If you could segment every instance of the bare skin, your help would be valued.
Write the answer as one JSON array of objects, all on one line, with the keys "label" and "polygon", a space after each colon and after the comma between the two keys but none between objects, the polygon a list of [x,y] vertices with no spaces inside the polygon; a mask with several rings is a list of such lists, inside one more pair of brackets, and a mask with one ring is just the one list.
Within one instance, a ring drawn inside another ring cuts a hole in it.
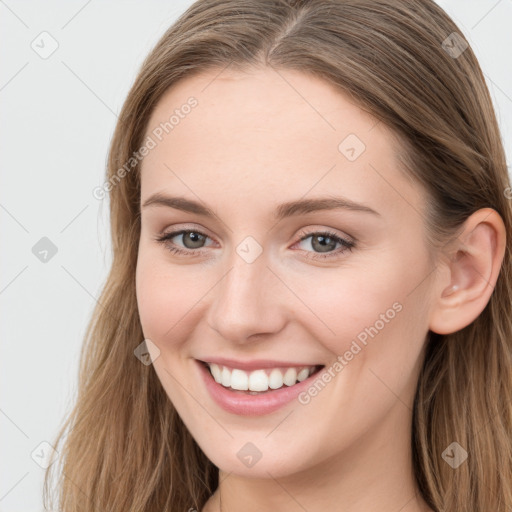
[{"label": "bare skin", "polygon": [[[485,307],[496,281],[505,249],[505,227],[495,210],[479,210],[466,221],[463,232],[447,253],[433,259],[425,240],[424,211],[427,197],[422,189],[399,172],[395,144],[388,130],[327,83],[301,73],[263,68],[246,73],[216,70],[181,81],[162,98],[149,121],[147,135],[193,95],[199,104],[144,157],[141,178],[141,206],[155,193],[184,197],[210,207],[217,215],[211,218],[156,204],[142,207],[142,227],[137,268],[137,296],[143,332],[161,351],[153,366],[166,392],[201,449],[220,470],[222,512],[273,510],[283,512],[336,510],[342,512],[432,512],[419,494],[414,477],[410,446],[412,406],[428,330],[449,334],[471,323]],[[339,354],[346,363],[325,388],[305,404],[295,400],[273,413],[252,418],[227,412],[214,403],[198,374],[196,360],[215,354],[238,359],[300,360],[331,367]],[[275,221],[273,211],[281,202],[327,197],[346,197],[378,213],[343,209],[318,210]],[[252,263],[245,261],[235,249],[250,235],[263,251]],[[262,458],[250,468],[236,455],[247,442],[257,447]],[[202,246],[186,235],[176,235],[164,245],[155,237],[181,228],[205,235]],[[355,244],[351,251],[330,240],[329,251],[322,252],[321,234],[327,230]],[[353,341],[372,325],[378,331],[350,358]],[[221,512],[218,489],[201,512]],[[187,254],[170,253],[171,244]],[[322,260],[314,257],[328,252],[331,256]]]}]

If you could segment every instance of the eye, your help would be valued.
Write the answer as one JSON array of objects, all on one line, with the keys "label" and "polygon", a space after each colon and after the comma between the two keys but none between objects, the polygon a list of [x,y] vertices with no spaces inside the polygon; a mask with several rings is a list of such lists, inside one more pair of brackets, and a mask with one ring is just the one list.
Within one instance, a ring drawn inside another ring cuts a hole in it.
[{"label": "eye", "polygon": [[[201,249],[205,239],[210,238],[206,235],[196,230],[179,230],[166,233],[156,238],[156,241],[162,243],[170,252],[178,254],[190,254],[197,251],[197,249]],[[186,248],[180,248],[171,240],[180,236],[182,237],[182,242]]]},{"label": "eye", "polygon": [[[348,250],[351,251],[355,246],[355,242],[341,237],[336,234],[329,231],[325,231],[321,232],[311,232],[308,234],[301,233],[303,235],[298,243],[301,243],[310,238],[312,239],[307,245],[320,252],[314,252],[307,258],[316,259],[323,259],[336,257]],[[342,246],[338,250],[334,250],[338,244]]]},{"label": "eye", "polygon": [[[355,246],[355,242],[341,237],[334,233],[329,231],[301,233],[302,236],[297,244],[303,243],[306,239],[312,238],[309,244],[315,251],[305,251],[310,254],[307,258],[320,260],[328,258],[334,258],[347,251],[351,251]],[[187,255],[191,256],[195,253],[200,253],[204,246],[204,242],[211,237],[197,230],[189,230],[183,229],[170,232],[157,237],[156,241],[163,244],[171,253]],[[182,237],[181,238],[184,249],[171,240],[178,237]],[[341,247],[335,250],[338,243]]]}]

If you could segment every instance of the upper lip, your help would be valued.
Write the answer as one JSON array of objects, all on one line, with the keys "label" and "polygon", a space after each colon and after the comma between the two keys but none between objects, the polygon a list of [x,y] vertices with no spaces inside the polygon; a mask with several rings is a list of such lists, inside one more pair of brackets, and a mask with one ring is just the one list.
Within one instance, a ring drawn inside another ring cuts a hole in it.
[{"label": "upper lip", "polygon": [[214,357],[197,360],[206,363],[214,363],[218,365],[249,371],[260,369],[268,368],[291,367],[301,367],[324,366],[316,363],[289,361],[280,361],[264,359],[256,359],[249,361],[244,361],[227,358]]}]

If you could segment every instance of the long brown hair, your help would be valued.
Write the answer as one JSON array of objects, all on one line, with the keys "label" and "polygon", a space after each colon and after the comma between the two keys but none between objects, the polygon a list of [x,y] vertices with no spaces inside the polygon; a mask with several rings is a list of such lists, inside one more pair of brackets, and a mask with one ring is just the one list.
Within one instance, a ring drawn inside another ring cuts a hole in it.
[{"label": "long brown hair", "polygon": [[[428,203],[426,223],[431,247],[442,248],[472,212],[488,206],[500,214],[506,226],[507,248],[496,285],[483,312],[468,327],[447,336],[428,332],[424,361],[415,397],[411,438],[415,476],[424,500],[436,511],[510,512],[512,505],[512,269],[511,265],[512,221],[506,160],[493,105],[480,67],[470,46],[449,16],[431,0],[202,0],[193,4],[166,32],[144,62],[124,104],[111,144],[107,168],[108,173],[113,263],[86,334],[81,360],[77,401],[54,442],[61,456],[45,475],[45,504],[50,496],[50,473],[59,468],[58,493],[59,511],[185,511],[194,506],[199,511],[218,485],[218,469],[204,455],[182,422],[152,368],[140,363],[133,351],[143,340],[135,292],[135,272],[140,232],[140,162],[127,170],[126,164],[141,147],[151,112],[165,91],[182,78],[209,69],[237,68],[241,70],[263,65],[309,73],[326,80],[390,128],[402,145],[398,155],[404,173],[424,187]],[[455,470],[443,458],[443,451],[456,441],[468,452],[468,459]]]}]

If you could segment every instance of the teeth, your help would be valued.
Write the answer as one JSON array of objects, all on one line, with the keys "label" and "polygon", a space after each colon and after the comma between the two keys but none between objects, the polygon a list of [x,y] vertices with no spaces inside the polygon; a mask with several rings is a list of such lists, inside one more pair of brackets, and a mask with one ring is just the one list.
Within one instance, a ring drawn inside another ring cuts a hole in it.
[{"label": "teeth", "polygon": [[269,387],[272,389],[277,389],[283,386],[283,376],[281,371],[277,369],[273,369],[270,374],[269,379]]},{"label": "teeth", "polygon": [[245,391],[249,389],[249,378],[246,373],[238,369],[234,369],[231,373],[231,387],[236,390],[240,390]]},{"label": "teeth", "polygon": [[[269,379],[264,370],[257,370],[249,373],[249,390],[254,391],[267,391],[269,386]],[[240,370],[238,372],[245,373]],[[236,370],[233,370],[234,374]]]},{"label": "teeth", "polygon": [[239,369],[230,369],[224,366],[220,366],[214,363],[207,363],[209,367],[214,380],[225,387],[229,387],[235,390],[258,392],[266,392],[269,388],[275,390],[285,386],[291,386],[308,378],[315,370],[317,366],[295,368],[291,367],[286,369],[275,368],[266,370],[262,369],[249,372]]},{"label": "teeth", "polygon": [[297,380],[300,382],[304,380],[308,377],[309,377],[309,373],[308,369],[302,369],[297,375]]},{"label": "teeth", "polygon": [[223,386],[228,387],[231,385],[231,372],[225,367],[223,367],[221,375],[221,383]]},{"label": "teeth", "polygon": [[289,368],[286,372],[283,377],[283,381],[287,386],[291,386],[295,384],[297,379],[297,371],[293,368]]},{"label": "teeth", "polygon": [[218,365],[216,364],[212,364],[210,365],[209,365],[211,372],[214,378],[217,383],[221,383],[222,378],[221,375],[222,373]]}]

